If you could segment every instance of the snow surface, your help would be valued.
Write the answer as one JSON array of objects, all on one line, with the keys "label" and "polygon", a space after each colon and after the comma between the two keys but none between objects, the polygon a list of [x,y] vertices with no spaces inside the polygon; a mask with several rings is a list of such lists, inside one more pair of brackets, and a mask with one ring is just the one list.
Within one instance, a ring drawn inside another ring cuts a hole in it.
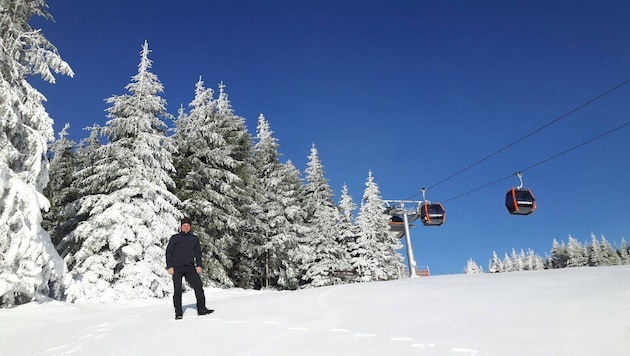
[{"label": "snow surface", "polygon": [[170,298],[107,304],[73,304],[48,300],[0,310],[0,354],[5,355],[334,355],[503,355],[603,356],[630,355],[630,266],[614,266],[488,274],[449,275],[384,282],[348,284],[289,292],[206,289],[209,307],[217,310],[209,316],[196,316],[194,295],[189,291],[184,297],[184,320],[175,321]]}]

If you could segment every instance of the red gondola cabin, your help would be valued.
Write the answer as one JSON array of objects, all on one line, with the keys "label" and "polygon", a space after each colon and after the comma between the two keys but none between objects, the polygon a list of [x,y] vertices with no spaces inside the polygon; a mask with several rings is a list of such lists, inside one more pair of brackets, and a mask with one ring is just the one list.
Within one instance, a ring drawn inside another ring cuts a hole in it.
[{"label": "red gondola cabin", "polygon": [[505,204],[510,214],[515,215],[528,215],[534,212],[536,208],[536,204],[535,199],[529,189],[519,189],[514,187],[506,193],[506,197]]},{"label": "red gondola cabin", "polygon": [[420,216],[422,223],[426,226],[439,226],[443,224],[445,220],[445,211],[441,203],[430,203],[425,201],[422,205],[421,210]]}]

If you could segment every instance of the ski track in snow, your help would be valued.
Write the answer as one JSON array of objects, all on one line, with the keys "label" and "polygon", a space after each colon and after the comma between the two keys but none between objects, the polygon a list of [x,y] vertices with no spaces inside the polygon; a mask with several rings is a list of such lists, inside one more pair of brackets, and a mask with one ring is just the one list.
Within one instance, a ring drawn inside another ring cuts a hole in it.
[{"label": "ski track in snow", "polygon": [[[423,355],[434,355],[475,356],[479,354],[478,350],[460,346],[456,347],[440,345],[422,340],[403,334],[381,334],[366,330],[355,330],[336,326],[341,318],[340,313],[329,300],[336,288],[327,290],[318,296],[317,301],[313,307],[316,312],[321,311],[321,316],[306,320],[303,324],[289,323],[271,319],[251,320],[223,318],[215,314],[210,317],[195,318],[185,314],[183,321],[171,320],[172,323],[192,322],[205,324],[212,328],[238,327],[243,329],[243,335],[253,341],[251,344],[241,345],[244,349],[233,354],[242,356],[267,354],[271,355],[293,343],[303,340],[321,340],[323,345],[328,340],[342,341],[345,345],[390,345],[394,349],[406,353],[403,348],[408,348],[410,354]],[[65,343],[37,352],[32,355],[79,355],[101,350],[93,350],[94,346],[89,344],[100,341],[107,343],[109,339],[116,338],[116,333],[109,333],[119,328],[119,324],[97,323],[82,330],[66,339]],[[127,315],[120,320],[120,324],[132,323],[138,322],[151,313],[156,313],[156,308],[151,311],[144,310]],[[269,333],[273,336],[257,341],[262,330],[262,334]],[[124,349],[113,353],[117,355],[125,352]],[[155,338],[161,338],[160,334],[155,334]],[[237,346],[239,341],[235,341]],[[306,355],[310,355],[307,350]]]},{"label": "ski track in snow", "polygon": [[235,320],[222,320],[218,317],[205,319],[204,322],[217,322],[229,324],[251,324],[253,329],[259,329],[258,326],[273,327],[278,329],[273,337],[252,345],[238,354],[240,356],[267,354],[273,354],[274,350],[282,349],[283,343],[292,338],[303,334],[328,335],[337,338],[344,338],[356,342],[373,339],[377,341],[387,340],[398,345],[407,343],[411,353],[420,355],[447,354],[457,356],[472,356],[479,355],[480,351],[471,348],[447,346],[442,347],[434,343],[421,342],[413,337],[401,335],[383,335],[375,333],[334,327],[339,318],[339,313],[327,302],[328,296],[336,290],[332,288],[321,294],[318,299],[318,305],[324,312],[322,317],[301,325],[290,325],[274,320],[253,321]]},{"label": "ski track in snow", "polygon": [[[291,293],[271,292],[256,293],[256,299],[246,300],[250,295],[233,297],[219,289],[207,300],[219,310],[210,316],[197,317],[193,294],[185,296],[186,309],[183,322],[174,320],[170,302],[165,300],[105,305],[74,305],[53,301],[28,304],[0,311],[0,356],[87,355],[97,356],[164,355],[179,351],[212,350],[212,355],[286,355],[299,353],[304,356],[317,355],[412,355],[435,356],[480,356],[485,354],[534,355],[627,355],[630,328],[624,313],[630,293],[627,277],[630,266],[606,268],[536,272],[502,276],[447,277],[424,280],[394,282],[382,285],[368,284],[315,289]],[[486,295],[481,294],[474,300],[459,297],[463,292],[485,290],[489,282],[491,287],[487,294],[504,293],[502,309],[487,316],[497,305],[479,305]],[[173,346],[172,335],[189,335],[200,342],[189,345]],[[548,314],[559,320],[537,333],[540,317]],[[492,334],[465,332],[479,321],[487,325]],[[502,311],[508,308],[524,319],[525,325],[513,323]],[[419,301],[425,306],[410,313],[399,305]],[[579,324],[583,317],[576,314],[584,311],[595,326]],[[540,287],[536,292],[521,296],[520,290],[528,290],[533,285]],[[567,289],[576,296],[567,303],[562,293]],[[520,340],[518,334],[534,332],[528,340]],[[578,346],[563,353],[569,342],[578,342]],[[496,337],[510,341],[503,345],[495,344]],[[599,344],[603,338],[614,341],[612,345]],[[423,287],[421,299],[417,295],[418,287]],[[446,293],[453,296],[440,304]],[[513,343],[528,342],[517,349]]]},{"label": "ski track in snow", "polygon": [[[238,354],[243,356],[259,354],[264,351],[271,351],[277,346],[281,346],[283,340],[296,335],[296,333],[328,333],[333,334],[353,340],[368,339],[368,338],[381,339],[385,338],[394,343],[407,343],[414,354],[425,354],[420,351],[431,351],[430,355],[436,352],[443,355],[446,350],[449,354],[461,356],[473,356],[481,354],[479,350],[461,347],[441,347],[433,343],[420,342],[412,337],[406,336],[382,335],[373,333],[357,331],[341,328],[327,328],[324,326],[319,327],[316,325],[329,323],[331,319],[325,318],[309,323],[314,325],[312,327],[306,326],[301,326],[285,325],[277,321],[269,320],[257,323],[279,328],[278,334],[270,340],[252,345],[246,350]],[[243,324],[247,323],[254,324],[257,322],[238,320],[222,320],[219,318],[210,318],[203,321],[206,322],[220,322],[228,324]]]},{"label": "ski track in snow", "polygon": [[37,354],[48,355],[68,355],[77,353],[80,354],[80,352],[87,345],[93,341],[105,337],[107,334],[109,324],[105,323],[102,323],[86,330],[86,333],[76,337],[76,342],[71,343],[57,346],[44,350],[43,352]]}]

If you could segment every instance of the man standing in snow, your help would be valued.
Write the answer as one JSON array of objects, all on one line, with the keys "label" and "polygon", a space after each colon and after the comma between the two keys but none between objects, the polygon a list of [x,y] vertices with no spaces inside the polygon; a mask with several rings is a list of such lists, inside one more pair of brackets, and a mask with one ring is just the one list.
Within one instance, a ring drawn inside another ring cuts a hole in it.
[{"label": "man standing in snow", "polygon": [[214,310],[207,309],[205,303],[205,296],[201,279],[199,275],[202,271],[202,254],[199,239],[195,235],[191,233],[191,221],[188,217],[181,220],[181,228],[179,233],[172,236],[169,241],[166,251],[166,267],[169,274],[173,276],[174,289],[173,302],[175,310],[175,320],[182,319],[183,315],[182,304],[182,278],[184,277],[188,283],[194,290],[197,303],[197,311],[198,315],[204,315],[212,313]]}]

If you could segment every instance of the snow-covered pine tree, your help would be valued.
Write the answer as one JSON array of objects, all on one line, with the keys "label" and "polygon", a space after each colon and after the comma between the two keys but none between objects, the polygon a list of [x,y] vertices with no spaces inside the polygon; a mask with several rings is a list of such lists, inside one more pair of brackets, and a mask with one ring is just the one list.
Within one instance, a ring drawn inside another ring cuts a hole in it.
[{"label": "snow-covered pine tree", "polygon": [[58,251],[62,252],[65,250],[71,251],[76,250],[72,239],[64,239],[77,227],[79,223],[88,219],[90,215],[90,211],[81,211],[81,204],[84,196],[89,196],[92,192],[89,185],[84,184],[96,172],[94,168],[96,163],[99,159],[102,144],[100,136],[101,127],[95,124],[83,129],[89,132],[88,137],[81,140],[77,146],[73,156],[76,164],[75,171],[71,177],[70,191],[76,191],[77,199],[68,203],[63,210],[63,216],[57,218],[65,218],[61,229],[55,233],[55,240],[59,241],[56,245]]},{"label": "snow-covered pine tree", "polygon": [[568,252],[564,242],[560,243],[555,239],[553,239],[551,253],[549,263],[551,268],[564,268],[567,266],[568,256]]},{"label": "snow-covered pine tree", "polygon": [[609,266],[616,265],[621,265],[621,260],[619,256],[613,248],[612,246],[607,240],[603,234],[601,238],[602,264]]},{"label": "snow-covered pine tree", "polygon": [[300,210],[295,208],[298,191],[288,185],[285,168],[279,160],[278,143],[265,116],[261,113],[258,119],[256,142],[253,162],[260,187],[258,194],[258,199],[261,210],[259,217],[261,226],[262,244],[256,257],[260,265],[264,265],[264,287],[274,287],[282,289],[296,289],[298,284],[296,263],[291,252],[297,246],[297,231],[293,223],[293,212]]},{"label": "snow-covered pine tree", "polygon": [[522,271],[525,269],[524,266],[524,261],[525,255],[523,250],[522,249],[520,254],[516,252],[514,248],[512,250],[511,258],[512,264],[511,262],[512,267],[512,271]]},{"label": "snow-covered pine tree", "polygon": [[589,266],[599,266],[604,265],[602,250],[601,246],[597,238],[594,233],[591,233],[591,243],[588,248]]},{"label": "snow-covered pine tree", "polygon": [[73,222],[76,212],[73,208],[73,203],[78,200],[79,196],[78,190],[73,184],[73,176],[75,171],[79,168],[76,150],[76,142],[67,138],[68,132],[69,124],[65,124],[64,128],[59,133],[59,138],[50,146],[50,167],[49,182],[44,191],[45,196],[47,196],[51,204],[51,208],[43,214],[43,219],[42,226],[49,232],[53,244],[56,245],[76,226]]},{"label": "snow-covered pine tree", "polygon": [[527,258],[526,256],[527,262],[527,270],[540,270],[544,269],[544,263],[543,259],[539,256],[535,254],[535,253],[532,249],[528,249]]},{"label": "snow-covered pine tree", "polygon": [[340,268],[345,271],[349,271],[353,269],[352,265],[352,256],[353,252],[356,247],[356,241],[358,237],[358,229],[354,222],[354,212],[358,207],[349,193],[348,186],[344,183],[342,187],[340,199],[338,206],[339,208],[339,219],[337,225],[339,243],[343,248],[344,255],[342,258],[342,264]]},{"label": "snow-covered pine tree", "polygon": [[338,232],[336,228],[338,217],[338,211],[333,199],[333,194],[329,184],[325,177],[323,167],[317,148],[314,143],[311,148],[306,170],[306,183],[304,187],[304,198],[307,224],[311,229],[300,242],[299,248],[303,249],[301,256],[305,259],[300,262],[303,273],[302,277],[307,286],[320,286],[332,284],[331,272],[342,268],[342,260],[344,253],[342,246],[338,242]]},{"label": "snow-covered pine tree", "polygon": [[483,272],[483,268],[478,265],[471,257],[468,261],[466,266],[464,270],[464,274],[482,274]]},{"label": "snow-covered pine tree", "polygon": [[107,139],[107,143],[100,148],[98,158],[83,181],[85,195],[81,202],[81,214],[88,214],[87,220],[80,222],[76,229],[61,242],[66,248],[63,253],[69,269],[67,295],[68,301],[82,301],[87,300],[102,301],[120,299],[155,297],[164,297],[170,291],[170,281],[164,267],[164,250],[169,237],[176,231],[180,214],[177,208],[180,200],[170,191],[175,186],[170,174],[174,170],[168,139],[165,134],[167,126],[163,120],[171,117],[166,110],[166,101],[158,95],[163,92],[163,87],[156,75],[150,72],[152,65],[146,40],[142,46],[138,72],[126,87],[130,94],[112,96],[106,100],[111,106],[108,110],[108,121],[100,131]]},{"label": "snow-covered pine tree", "polygon": [[[243,276],[234,272],[240,269],[240,265],[245,260],[238,246],[243,246],[245,241],[251,246],[252,241],[257,246],[259,234],[261,230],[261,224],[258,216],[261,210],[256,197],[260,188],[253,165],[254,153],[253,139],[246,126],[245,119],[235,114],[227,93],[225,89],[225,85],[222,81],[219,85],[219,94],[217,100],[219,130],[218,132],[224,139],[227,144],[229,158],[223,162],[238,176],[239,180],[234,182],[226,181],[221,185],[228,183],[232,186],[235,207],[238,209],[240,218],[237,232],[234,236],[237,242],[229,253],[232,256],[236,256],[236,261],[233,265],[232,274],[233,279]],[[255,287],[262,285],[262,266],[255,266],[259,268],[252,270],[251,277],[258,277],[259,282]],[[225,186],[217,186],[218,191],[226,192]],[[249,266],[248,262],[242,265]]]},{"label": "snow-covered pine tree", "polygon": [[[279,188],[280,198],[284,207],[285,215],[290,224],[289,229],[286,233],[291,234],[293,240],[287,253],[288,261],[283,262],[287,265],[285,271],[287,280],[283,283],[282,279],[278,282],[280,286],[286,285],[289,289],[294,289],[299,287],[303,278],[302,272],[299,263],[307,258],[300,254],[308,250],[300,249],[301,243],[312,230],[306,223],[306,212],[304,199],[304,184],[302,178],[301,173],[289,159],[281,166],[281,173],[282,181]],[[281,274],[280,278],[285,278]]]},{"label": "snow-covered pine tree", "polygon": [[219,97],[215,99],[213,90],[205,87],[201,77],[196,84],[195,97],[189,105],[190,111],[187,115],[181,110],[177,120],[174,138],[178,153],[175,158],[175,164],[177,168],[178,195],[182,201],[184,211],[198,227],[193,230],[200,238],[204,251],[204,280],[228,287],[235,285],[245,288],[252,288],[261,280],[262,268],[252,258],[257,254],[256,250],[260,244],[260,237],[255,232],[257,218],[252,212],[255,201],[250,187],[257,185],[251,183],[255,178],[251,164],[253,153],[253,145],[251,136],[247,131],[244,119],[234,114],[224,89],[224,84],[220,84]]},{"label": "snow-covered pine tree", "polygon": [[374,179],[371,171],[369,171],[356,223],[359,230],[357,241],[357,250],[358,256],[353,256],[355,260],[355,268],[360,272],[362,281],[390,280],[400,278],[403,268],[403,257],[397,252],[402,246],[399,240],[389,232],[389,223],[390,217],[384,210],[384,203],[380,195],[380,190]]},{"label": "snow-covered pine tree", "polygon": [[46,98],[27,82],[27,76],[37,75],[50,84],[56,82],[53,73],[74,76],[70,66],[61,59],[55,46],[38,30],[32,28],[28,21],[35,15],[51,19],[45,0],[0,0],[0,302],[0,307],[27,302],[39,295],[58,297],[62,291],[62,282],[64,270],[63,261],[55,250],[48,234],[41,226],[42,210],[48,209],[49,203],[42,193],[48,179],[47,143],[54,139],[53,124],[42,103]]},{"label": "snow-covered pine tree", "polygon": [[586,250],[578,240],[573,237],[574,236],[569,235],[567,249],[568,258],[566,266],[569,267],[580,267],[588,265],[588,255]]},{"label": "snow-covered pine tree", "polygon": [[503,264],[505,272],[511,272],[515,271],[513,263],[513,260],[508,256],[507,251],[504,255],[503,262]]},{"label": "snow-covered pine tree", "polygon": [[529,270],[534,270],[536,266],[536,257],[537,257],[535,253],[532,249],[528,249],[527,253],[526,253],[522,250],[521,250],[523,262],[523,266],[524,270],[531,271]]},{"label": "snow-covered pine tree", "polygon": [[621,241],[621,245],[618,251],[619,257],[620,255],[621,264],[626,265],[626,264],[630,264],[630,250],[628,244],[624,238],[622,237]]},{"label": "snow-covered pine tree", "polygon": [[496,253],[496,251],[493,251],[493,255],[488,269],[489,273],[498,273],[505,272],[505,269],[503,263]]}]

